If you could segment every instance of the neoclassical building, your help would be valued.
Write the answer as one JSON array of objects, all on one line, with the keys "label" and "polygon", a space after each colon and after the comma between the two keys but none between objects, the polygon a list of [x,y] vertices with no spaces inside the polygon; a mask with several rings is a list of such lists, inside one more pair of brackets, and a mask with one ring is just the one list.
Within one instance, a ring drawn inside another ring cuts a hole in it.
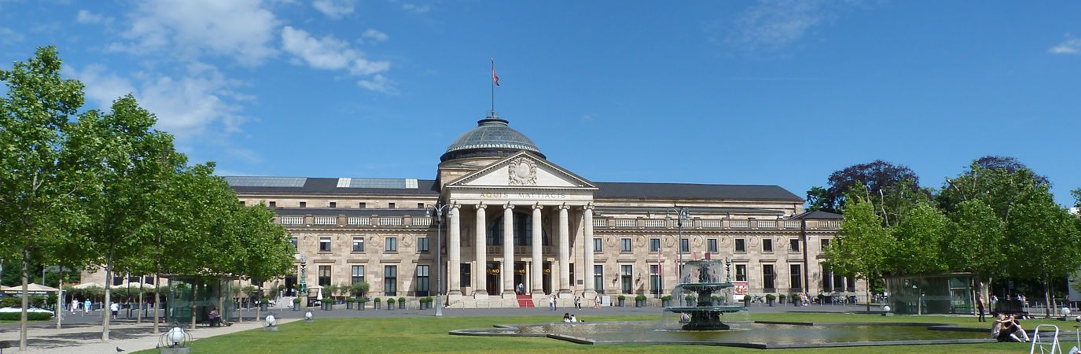
[{"label": "neoclassical building", "polygon": [[241,201],[249,205],[264,203],[278,214],[275,221],[289,229],[298,252],[295,274],[274,282],[294,290],[302,273],[308,286],[362,282],[371,283],[371,296],[433,296],[438,286],[437,251],[444,263],[443,284],[449,307],[515,307],[519,288],[539,305],[544,297],[555,293],[565,300],[580,294],[591,300],[595,294],[670,294],[677,282],[675,268],[680,260],[731,257],[733,280],[750,294],[786,294],[799,292],[854,295],[863,291],[864,283],[831,274],[822,264],[821,252],[839,230],[840,215],[818,212],[803,212],[803,199],[779,186],[706,184],[594,182],[552,163],[529,138],[508,126],[508,121],[493,115],[485,118],[451,144],[440,158],[436,180],[406,179],[225,176]]}]

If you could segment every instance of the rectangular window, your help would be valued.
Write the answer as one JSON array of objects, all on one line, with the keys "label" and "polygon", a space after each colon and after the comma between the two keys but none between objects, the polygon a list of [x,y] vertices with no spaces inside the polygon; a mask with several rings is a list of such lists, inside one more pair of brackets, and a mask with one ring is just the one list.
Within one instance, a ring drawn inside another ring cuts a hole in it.
[{"label": "rectangular window", "polygon": [[621,265],[621,289],[623,294],[631,294],[633,287],[632,288],[633,266],[631,265]]},{"label": "rectangular window", "polygon": [[429,252],[429,238],[427,237],[419,237],[418,240],[417,247],[418,253],[425,253]]},{"label": "rectangular window", "polygon": [[770,264],[764,264],[763,267],[763,287],[765,292],[775,292],[775,278],[774,265]]},{"label": "rectangular window", "polygon": [[802,292],[802,280],[801,265],[796,264],[792,264],[790,267],[790,287],[795,291]]},{"label": "rectangular window", "polygon": [[363,265],[353,265],[351,271],[351,281],[353,284],[365,282],[365,278],[364,274],[365,266]]},{"label": "rectangular window", "polygon": [[247,205],[246,204],[246,202],[244,201],[240,201],[240,205],[243,206]]},{"label": "rectangular window", "polygon": [[575,281],[575,268],[574,263],[569,263],[569,272],[570,284],[572,284],[573,285]]},{"label": "rectangular window", "polygon": [[123,284],[123,282],[124,278],[120,276],[114,276],[113,279],[113,285],[116,286]]},{"label": "rectangular window", "polygon": [[389,202],[388,207],[390,209],[395,209],[396,207],[396,203],[392,203],[394,202],[390,203]]},{"label": "rectangular window", "polygon": [[661,243],[659,238],[651,238],[650,241],[650,249],[649,247],[650,252],[656,252],[660,250]]},{"label": "rectangular window", "polygon": [[799,239],[794,238],[789,240],[789,251],[792,252],[799,252],[800,250],[800,244]]},{"label": "rectangular window", "polygon": [[397,296],[397,265],[385,265],[384,268],[384,296]]},{"label": "rectangular window", "polygon": [[385,240],[385,252],[389,253],[398,251],[398,241],[396,237],[386,237]]},{"label": "rectangular window", "polygon": [[306,208],[306,202],[299,202],[299,207],[302,208]]},{"label": "rectangular window", "polygon": [[364,202],[360,202],[358,207],[361,209],[365,209],[366,207],[366,203]]},{"label": "rectangular window", "polygon": [[294,251],[296,251],[297,247],[298,240],[296,237],[292,237],[290,243],[291,241],[292,246],[294,247]]},{"label": "rectangular window", "polygon": [[429,296],[429,265],[418,265],[416,273],[417,275],[416,296]]},{"label": "rectangular window", "polygon": [[718,251],[718,240],[716,239],[708,239],[707,242],[707,251],[713,253],[717,253]]},{"label": "rectangular window", "polygon": [[594,247],[594,253],[601,253],[602,251],[602,242],[601,238],[595,238],[593,239]]},{"label": "rectangular window", "polygon": [[747,265],[743,264],[737,264],[736,267],[736,272],[735,281],[747,281]]},{"label": "rectangular window", "polygon": [[680,245],[681,252],[689,252],[689,239],[681,239],[680,242],[681,247]]},{"label": "rectangular window", "polygon": [[460,278],[460,285],[463,287],[468,287],[472,286],[471,281],[472,281],[471,270],[471,263],[461,263]]},{"label": "rectangular window", "polygon": [[274,201],[269,201],[268,206],[271,208],[275,208],[276,206],[276,202]]},{"label": "rectangular window", "polygon": [[822,239],[820,240],[821,250],[824,251],[829,247],[831,239]]},{"label": "rectangular window", "polygon": [[319,252],[331,252],[331,238],[329,237],[320,237],[319,246]]},{"label": "rectangular window", "polygon": [[594,265],[594,283],[595,291],[603,294],[604,289],[603,282],[603,275],[604,271],[603,269],[603,265]]},{"label": "rectangular window", "polygon": [[769,253],[773,252],[773,246],[772,239],[763,239],[762,244],[762,248],[763,252]]},{"label": "rectangular window", "polygon": [[358,237],[353,237],[352,244],[352,252],[357,253],[365,252],[364,251],[364,239],[363,235]]},{"label": "rectangular window", "polygon": [[329,202],[329,208],[336,208],[336,202]]},{"label": "rectangular window", "polygon": [[425,204],[423,203],[418,203],[417,205],[417,209],[425,209]]},{"label": "rectangular window", "polygon": [[746,246],[745,239],[739,238],[741,239],[735,239],[735,244],[734,242],[735,248],[735,252],[746,252]]},{"label": "rectangular window", "polygon": [[833,279],[834,291],[842,291],[845,287],[845,277],[842,275],[834,272],[830,272],[833,273]]},{"label": "rectangular window", "polygon": [[150,276],[146,276],[142,278],[145,285],[146,284],[153,285],[154,283],[154,277]]},{"label": "rectangular window", "polygon": [[659,296],[662,292],[662,285],[661,276],[659,270],[659,265],[654,264],[649,266],[650,276],[650,285],[651,293]]},{"label": "rectangular window", "polygon": [[318,268],[318,285],[323,286],[328,286],[332,284],[332,280],[331,276],[332,266],[328,265],[319,265]]},{"label": "rectangular window", "polygon": [[849,292],[854,292],[855,290],[856,281],[854,276],[850,276],[846,277],[846,291]]},{"label": "rectangular window", "polygon": [[630,238],[621,238],[621,249],[620,249],[622,253],[630,253],[632,250],[632,243]]}]

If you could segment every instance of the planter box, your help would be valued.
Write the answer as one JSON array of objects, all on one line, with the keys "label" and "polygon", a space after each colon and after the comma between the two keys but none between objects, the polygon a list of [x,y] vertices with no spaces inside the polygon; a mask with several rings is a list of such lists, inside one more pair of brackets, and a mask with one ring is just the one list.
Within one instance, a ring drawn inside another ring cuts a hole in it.
[{"label": "planter box", "polygon": [[625,299],[618,299],[618,306],[620,307],[624,307],[625,305]]},{"label": "planter box", "polygon": [[400,301],[398,303],[398,308],[401,309],[406,309],[406,302]]},{"label": "planter box", "polygon": [[293,311],[298,311],[300,308],[300,304],[293,304]]},{"label": "planter box", "polygon": [[349,309],[353,309],[354,305],[354,303],[352,302],[346,302],[346,308]]},{"label": "planter box", "polygon": [[388,303],[387,308],[389,310],[394,310],[396,306],[396,304],[394,304]]},{"label": "planter box", "polygon": [[635,307],[644,307],[646,302],[645,300],[635,300]]},{"label": "planter box", "polygon": [[357,302],[357,309],[360,311],[364,311],[366,306],[366,303]]},{"label": "planter box", "polygon": [[377,310],[381,309],[381,302],[375,302],[374,305],[373,309]]},{"label": "planter box", "polygon": [[662,307],[671,307],[671,300],[662,300]]}]

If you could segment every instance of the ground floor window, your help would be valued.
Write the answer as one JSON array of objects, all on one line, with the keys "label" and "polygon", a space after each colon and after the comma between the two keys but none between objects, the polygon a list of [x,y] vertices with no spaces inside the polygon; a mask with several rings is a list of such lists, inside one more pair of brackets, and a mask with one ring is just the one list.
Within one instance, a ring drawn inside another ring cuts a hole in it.
[{"label": "ground floor window", "polygon": [[736,274],[735,281],[747,281],[747,265],[743,264],[737,264],[736,267]]},{"label": "ground floor window", "polygon": [[384,267],[384,295],[389,296],[397,296],[397,265],[388,265]]},{"label": "ground floor window", "polygon": [[649,265],[650,275],[650,286],[652,294],[656,295],[660,295],[663,291],[662,286],[662,281],[660,273],[660,265]]},{"label": "ground floor window", "polygon": [[763,287],[765,292],[775,292],[775,276],[774,265],[770,264],[765,264],[767,265],[763,265]]},{"label": "ground floor window", "polygon": [[318,268],[318,286],[328,286],[332,284],[331,273],[332,267],[328,265],[319,265]]},{"label": "ground floor window", "polygon": [[416,296],[429,296],[429,265],[418,265],[416,271],[417,275]]},{"label": "ground floor window", "polygon": [[633,265],[621,265],[621,289],[623,294],[632,294],[632,287]]},{"label": "ground floor window", "polygon": [[351,274],[352,278],[352,283],[355,284],[360,283],[365,281],[364,276],[364,270],[365,266],[361,265],[353,265]]},{"label": "ground floor window", "polygon": [[790,267],[790,286],[793,291],[802,292],[802,278],[801,265],[796,264],[792,264]]},{"label": "ground floor window", "polygon": [[471,263],[460,263],[460,283],[462,287],[468,287],[472,286],[471,282],[472,278],[471,273]]},{"label": "ground floor window", "polygon": [[604,293],[603,278],[604,271],[603,270],[603,265],[594,265],[594,283],[595,291],[599,293]]}]

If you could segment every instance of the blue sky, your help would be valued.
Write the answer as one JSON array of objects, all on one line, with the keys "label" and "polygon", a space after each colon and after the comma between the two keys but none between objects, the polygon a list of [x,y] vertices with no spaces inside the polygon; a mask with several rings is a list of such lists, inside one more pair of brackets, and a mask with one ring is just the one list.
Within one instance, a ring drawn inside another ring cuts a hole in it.
[{"label": "blue sky", "polygon": [[130,92],[159,117],[159,128],[177,135],[179,148],[195,162],[217,161],[219,174],[331,177],[435,178],[439,155],[461,134],[473,128],[491,107],[490,58],[495,58],[501,86],[496,88],[496,112],[533,140],[551,161],[593,181],[777,184],[801,196],[813,185],[825,185],[829,173],[850,165],[880,159],[912,167],[924,185],[937,188],[982,155],[1012,155],[1052,181],[1058,203],[1073,205],[1069,190],[1081,187],[1076,132],[1081,130],[1081,1],[681,1],[673,3],[637,1],[580,1],[568,2],[363,0],[269,1],[244,0],[98,1],[0,0],[0,68],[31,57],[37,46],[56,45],[65,61],[65,75],[86,82],[87,108],[107,107],[113,99]]}]

